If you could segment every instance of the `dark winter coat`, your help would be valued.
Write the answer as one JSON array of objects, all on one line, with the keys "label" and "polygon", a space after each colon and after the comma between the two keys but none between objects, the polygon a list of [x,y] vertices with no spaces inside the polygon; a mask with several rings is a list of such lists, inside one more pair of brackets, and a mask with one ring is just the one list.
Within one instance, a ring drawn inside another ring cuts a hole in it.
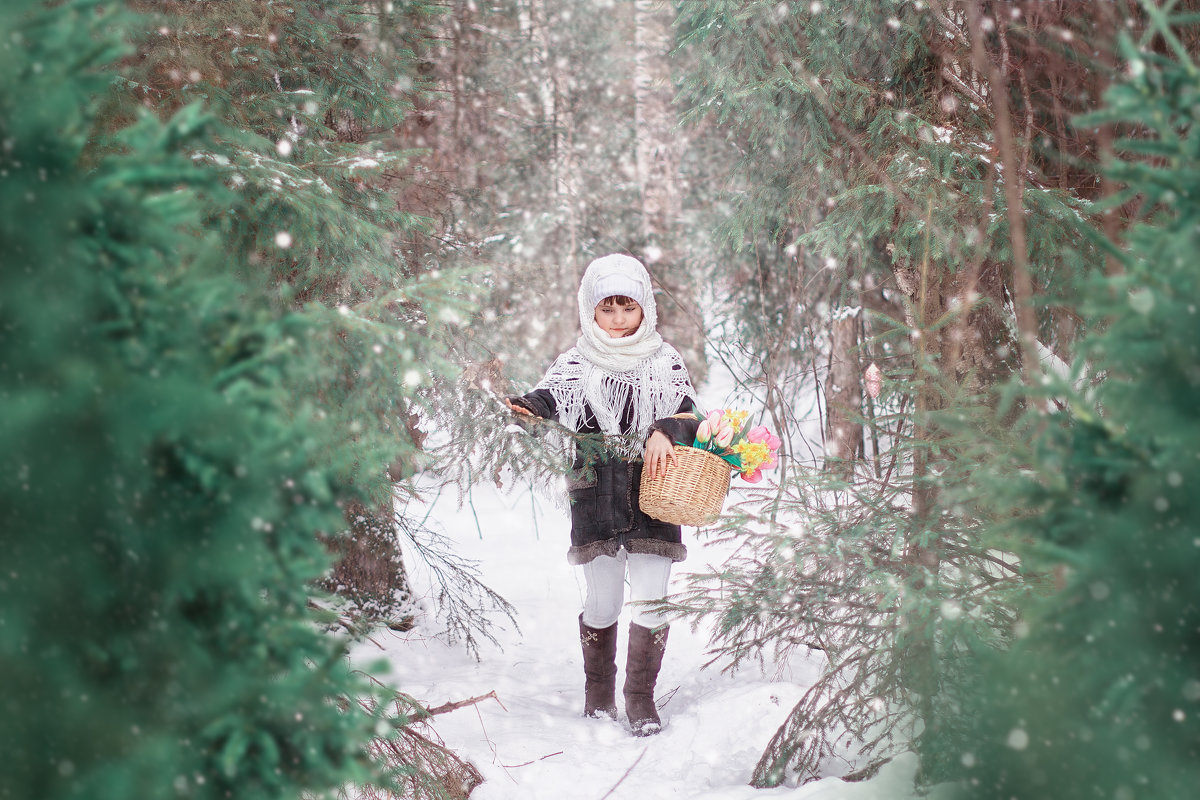
[{"label": "dark winter coat", "polygon": [[[678,561],[686,559],[687,549],[682,543],[681,527],[654,519],[644,513],[639,506],[639,489],[643,463],[642,459],[626,460],[610,453],[590,464],[584,454],[577,453],[571,473],[567,477],[572,523],[568,561],[575,565],[587,563],[600,555],[615,556],[622,546],[629,552],[659,555]],[[676,443],[691,445],[700,421],[694,418],[666,418],[651,424],[650,431],[661,431]],[[557,419],[555,399],[548,390],[540,389],[522,396],[508,399],[542,418]],[[579,433],[600,435],[600,429],[589,409]],[[676,413],[691,414],[694,410],[693,402],[686,398]],[[626,408],[622,420],[622,430],[630,429],[631,409]]]}]

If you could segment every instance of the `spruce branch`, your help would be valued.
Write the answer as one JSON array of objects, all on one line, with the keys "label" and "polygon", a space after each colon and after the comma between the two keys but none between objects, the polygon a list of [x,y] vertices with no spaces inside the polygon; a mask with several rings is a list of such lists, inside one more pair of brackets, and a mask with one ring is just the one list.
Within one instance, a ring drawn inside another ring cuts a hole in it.
[{"label": "spruce branch", "polygon": [[478,564],[460,555],[448,537],[435,532],[427,526],[396,511],[395,518],[397,528],[410,544],[414,552],[428,568],[433,577],[435,594],[432,599],[445,622],[447,639],[452,643],[461,641],[468,650],[478,658],[481,639],[500,646],[493,632],[494,624],[489,616],[490,612],[500,614],[516,627],[515,608],[505,599],[481,581]]}]

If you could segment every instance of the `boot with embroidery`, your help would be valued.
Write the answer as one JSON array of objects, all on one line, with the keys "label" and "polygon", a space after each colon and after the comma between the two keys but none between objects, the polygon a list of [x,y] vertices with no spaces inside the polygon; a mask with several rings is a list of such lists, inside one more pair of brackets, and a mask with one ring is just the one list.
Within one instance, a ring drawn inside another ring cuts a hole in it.
[{"label": "boot with embroidery", "polygon": [[581,614],[579,618],[580,638],[582,647],[585,678],[585,692],[584,715],[593,718],[607,717],[614,720],[618,717],[615,703],[617,623],[601,630],[584,625]]},{"label": "boot with embroidery", "polygon": [[630,629],[624,692],[627,714],[634,736],[647,736],[657,734],[661,729],[661,722],[654,700],[654,690],[665,650],[670,625],[663,625],[653,630],[631,622]]}]

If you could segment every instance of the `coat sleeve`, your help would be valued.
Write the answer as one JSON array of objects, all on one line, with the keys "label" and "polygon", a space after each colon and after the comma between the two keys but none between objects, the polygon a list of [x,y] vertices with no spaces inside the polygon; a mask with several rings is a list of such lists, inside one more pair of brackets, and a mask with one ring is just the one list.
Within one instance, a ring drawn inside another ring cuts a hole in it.
[{"label": "coat sleeve", "polygon": [[519,396],[510,396],[506,398],[512,404],[526,409],[536,416],[548,419],[557,419],[557,408],[555,399],[548,389],[537,389],[529,393]]},{"label": "coat sleeve", "polygon": [[[688,446],[693,444],[696,432],[700,422],[695,416],[696,407],[694,401],[690,398],[685,398],[677,409],[676,416],[658,420],[650,426],[649,432],[660,431],[670,438],[673,443]],[[682,414],[690,416],[680,418]]]}]

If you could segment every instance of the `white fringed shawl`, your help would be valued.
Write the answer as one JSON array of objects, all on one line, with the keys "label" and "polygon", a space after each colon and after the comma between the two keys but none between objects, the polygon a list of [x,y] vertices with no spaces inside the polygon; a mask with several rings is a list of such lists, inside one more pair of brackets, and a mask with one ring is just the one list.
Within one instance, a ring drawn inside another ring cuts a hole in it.
[{"label": "white fringed shawl", "polygon": [[[590,264],[581,282],[578,303],[582,334],[574,347],[559,356],[537,387],[549,390],[555,399],[559,421],[569,429],[578,431],[585,421],[589,408],[603,434],[629,434],[644,437],[651,423],[675,413],[685,398],[696,398],[685,366],[677,351],[657,333],[657,312],[649,275],[638,259],[618,254],[597,259]],[[643,285],[643,321],[638,330],[630,336],[617,339],[610,338],[595,322],[592,289],[598,278],[617,272],[636,280]],[[623,411],[630,408],[632,419],[629,429],[622,430]]]}]

